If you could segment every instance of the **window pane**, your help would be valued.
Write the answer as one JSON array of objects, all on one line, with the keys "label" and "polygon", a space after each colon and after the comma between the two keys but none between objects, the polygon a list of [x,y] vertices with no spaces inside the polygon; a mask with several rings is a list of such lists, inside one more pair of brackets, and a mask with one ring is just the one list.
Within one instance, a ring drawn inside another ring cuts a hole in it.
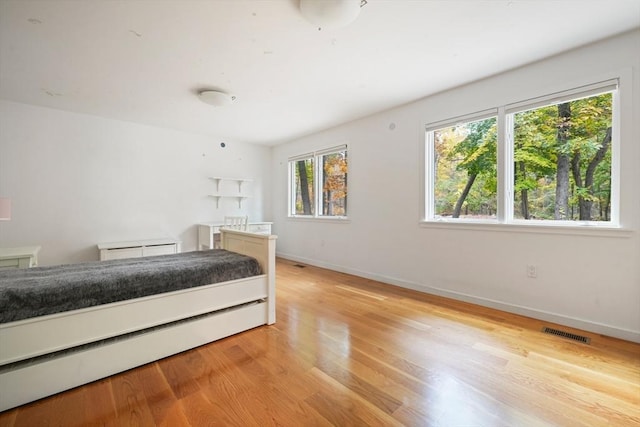
[{"label": "window pane", "polygon": [[329,154],[321,156],[322,162],[321,181],[322,189],[322,215],[329,216],[346,216],[347,202],[347,150]]},{"label": "window pane", "polygon": [[612,92],[525,111],[514,114],[514,219],[557,220],[609,221],[611,208],[611,152]]},{"label": "window pane", "polygon": [[436,218],[448,217],[453,218],[482,219],[495,218],[497,206],[497,169],[496,160],[497,138],[497,121],[495,116],[483,120],[468,122],[434,131],[434,159],[435,163],[434,210]]},{"label": "window pane", "polygon": [[315,198],[314,193],[314,162],[312,158],[291,162],[294,169],[294,179],[293,197],[295,198],[293,215],[314,215],[315,211],[314,202]]}]

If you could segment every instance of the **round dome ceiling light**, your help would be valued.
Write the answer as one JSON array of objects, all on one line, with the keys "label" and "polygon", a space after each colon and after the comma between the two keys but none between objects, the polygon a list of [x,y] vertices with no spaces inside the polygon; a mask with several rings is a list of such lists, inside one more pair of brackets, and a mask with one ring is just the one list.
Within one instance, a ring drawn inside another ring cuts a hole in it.
[{"label": "round dome ceiling light", "polygon": [[354,21],[358,17],[361,7],[367,2],[362,0],[300,0],[300,9],[303,16],[310,22],[322,28],[336,28],[343,27]]},{"label": "round dome ceiling light", "polygon": [[235,102],[236,97],[227,93],[215,90],[204,90],[200,91],[198,95],[201,101],[210,105],[218,107],[230,105],[234,100]]}]

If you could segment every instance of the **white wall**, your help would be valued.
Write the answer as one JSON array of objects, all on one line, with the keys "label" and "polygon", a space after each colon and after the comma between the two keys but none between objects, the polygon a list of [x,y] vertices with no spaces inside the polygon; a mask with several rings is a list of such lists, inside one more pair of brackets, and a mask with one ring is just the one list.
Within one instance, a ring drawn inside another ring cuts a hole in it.
[{"label": "white wall", "polygon": [[[639,196],[640,166],[640,32],[636,31],[555,57],[494,77],[429,97],[414,103],[275,147],[273,151],[273,215],[279,237],[278,252],[284,257],[438,294],[470,301],[631,340],[640,341],[640,205]],[[621,223],[627,231],[610,235],[547,234],[505,227],[450,228],[420,227],[421,154],[425,124],[610,78],[621,73],[626,75],[620,89],[622,104],[621,155]],[[287,157],[345,142],[349,144],[349,222],[336,222],[287,218]],[[538,265],[538,278],[526,278],[526,264]]]},{"label": "white wall", "polygon": [[[222,220],[224,215],[246,213],[253,220],[268,220],[263,213],[270,211],[269,148],[216,138],[10,102],[0,101],[0,197],[11,197],[13,206],[12,221],[0,222],[0,247],[42,245],[39,257],[40,265],[76,262],[98,259],[97,243],[101,242],[168,237],[181,239],[183,251],[196,250],[197,222]],[[237,177],[254,179],[247,187],[253,196],[245,202],[240,210],[234,200],[221,200],[219,210],[207,195],[213,192],[214,185],[209,176]],[[222,141],[226,142],[226,148],[219,146]]]}]

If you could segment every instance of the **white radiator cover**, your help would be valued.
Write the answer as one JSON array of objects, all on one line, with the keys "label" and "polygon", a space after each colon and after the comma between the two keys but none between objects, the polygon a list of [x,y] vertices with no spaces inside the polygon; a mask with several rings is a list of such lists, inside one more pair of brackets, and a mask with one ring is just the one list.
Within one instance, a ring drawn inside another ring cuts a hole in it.
[{"label": "white radiator cover", "polygon": [[143,257],[158,255],[173,254],[181,252],[180,242],[174,239],[166,238],[161,239],[156,239],[120,242],[101,243],[97,245],[100,252],[100,261],[117,259]]}]

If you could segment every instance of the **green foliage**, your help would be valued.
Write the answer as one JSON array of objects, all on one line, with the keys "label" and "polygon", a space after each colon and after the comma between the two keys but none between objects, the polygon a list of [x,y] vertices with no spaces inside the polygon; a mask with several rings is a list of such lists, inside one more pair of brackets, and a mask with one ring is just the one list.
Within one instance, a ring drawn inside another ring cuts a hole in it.
[{"label": "green foliage", "polygon": [[[497,208],[496,194],[497,190],[497,119],[494,117],[483,120],[461,124],[456,126],[435,131],[434,135],[436,144],[435,148],[436,154],[435,211],[437,216],[454,216],[456,204],[463,203],[462,216],[494,216]],[[473,176],[473,184],[469,192],[465,196],[464,189]]]},{"label": "green foliage", "polygon": [[466,136],[463,140],[456,144],[448,154],[448,159],[454,161],[458,159],[459,161],[456,167],[458,171],[465,171],[469,174],[490,174],[496,167],[496,149],[497,143],[496,126],[496,122],[495,118],[468,123],[464,125]]},{"label": "green foliage", "polygon": [[[554,219],[556,161],[559,154],[566,154],[576,166],[576,171],[570,178],[569,187],[573,190],[569,200],[570,219],[579,219],[580,203],[593,202],[595,207],[589,213],[589,220],[609,220],[609,207],[602,212],[599,204],[606,204],[610,198],[611,162],[611,149],[609,144],[603,160],[598,163],[596,156],[606,139],[607,131],[611,126],[612,108],[612,95],[608,93],[601,95],[570,101],[571,117],[567,120],[558,117],[558,106],[554,105],[518,113],[514,115],[515,208],[516,217],[523,218],[522,193],[524,189],[527,193],[529,217],[537,219]],[[589,164],[597,164],[593,177],[593,186],[586,187]],[[558,132],[564,132],[568,142],[563,146],[558,145]]]},{"label": "green foliage", "polygon": [[[559,117],[558,105],[546,106],[513,114],[514,212],[515,218],[544,219],[554,220],[557,165],[558,157],[563,154],[569,157],[572,166],[568,186],[570,191],[568,219],[587,219],[598,221],[610,220],[611,178],[611,156],[610,129],[612,125],[612,93],[604,94],[569,101],[571,117]],[[462,203],[461,216],[484,217],[495,215],[497,206],[497,133],[496,118],[490,118],[434,131],[435,177],[435,216],[453,216],[456,205]],[[464,194],[465,186],[473,182],[468,194]],[[559,134],[566,138],[564,144],[559,144]]]}]

